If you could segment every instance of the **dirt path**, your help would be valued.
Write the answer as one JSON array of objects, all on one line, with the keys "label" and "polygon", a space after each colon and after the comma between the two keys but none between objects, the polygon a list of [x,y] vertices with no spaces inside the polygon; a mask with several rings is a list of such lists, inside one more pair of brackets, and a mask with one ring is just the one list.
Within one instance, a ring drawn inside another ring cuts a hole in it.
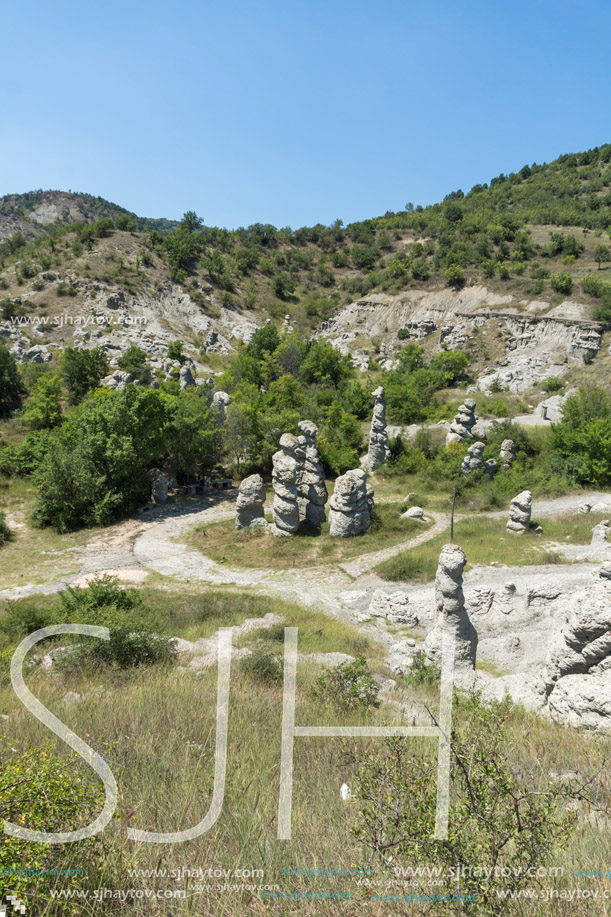
[{"label": "dirt path", "polygon": [[341,563],[337,566],[354,579],[355,579],[370,571],[378,564],[389,558],[412,548],[437,536],[449,527],[449,515],[442,513],[431,513],[430,514],[434,521],[434,525],[411,539],[378,551],[362,555],[353,561]]}]

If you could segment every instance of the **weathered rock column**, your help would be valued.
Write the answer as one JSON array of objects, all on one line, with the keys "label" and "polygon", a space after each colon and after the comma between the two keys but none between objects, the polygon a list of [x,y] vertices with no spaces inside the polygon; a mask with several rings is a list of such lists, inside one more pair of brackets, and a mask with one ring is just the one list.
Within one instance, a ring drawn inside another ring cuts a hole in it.
[{"label": "weathered rock column", "polygon": [[373,488],[367,485],[365,472],[360,469],[354,469],[337,478],[334,490],[329,502],[330,509],[329,518],[331,536],[348,537],[366,532],[369,528],[371,521],[371,509],[373,505]]},{"label": "weathered rock column", "polygon": [[466,562],[465,554],[459,546],[454,544],[447,544],[441,550],[435,581],[436,624],[425,640],[424,649],[429,662],[439,664],[441,659],[443,633],[454,638],[455,670],[472,671],[475,667],[477,640],[477,634],[467,614],[462,586],[463,580],[463,572]]},{"label": "weathered rock column", "polygon": [[506,529],[517,534],[522,534],[528,531],[530,524],[532,505],[532,492],[525,490],[512,499],[510,506],[510,517],[506,525]]},{"label": "weathered rock column", "polygon": [[299,512],[297,480],[303,457],[303,451],[297,438],[291,434],[284,434],[279,441],[281,449],[272,456],[273,468],[272,481],[275,494],[273,504],[273,517],[272,534],[276,536],[291,536],[297,533],[299,526]]},{"label": "weathered rock column", "polygon": [[472,399],[466,399],[463,404],[459,406],[458,411],[451,425],[446,437],[446,446],[453,442],[462,442],[472,437],[472,428],[477,424],[477,417],[475,413],[476,402]]},{"label": "weathered rock column", "polygon": [[372,393],[375,398],[373,413],[370,431],[368,452],[367,457],[367,463],[371,471],[384,464],[390,456],[386,420],[386,408],[384,387],[380,386]]},{"label": "weathered rock column", "polygon": [[461,466],[461,472],[466,475],[473,471],[481,469],[483,462],[483,454],[485,447],[485,443],[479,441],[472,444],[468,449]]},{"label": "weathered rock column", "polygon": [[300,520],[318,528],[325,520],[325,511],[324,507],[328,500],[328,494],[325,482],[323,468],[318,454],[317,443],[318,428],[312,421],[301,421],[298,426],[303,435],[299,438],[302,443],[305,455],[302,467],[299,472],[297,485],[299,497]]},{"label": "weathered rock column", "polygon": [[267,525],[264,513],[265,491],[262,477],[258,474],[253,474],[241,482],[236,503],[236,529],[241,530],[247,528]]},{"label": "weathered rock column", "polygon": [[151,483],[151,499],[157,504],[166,504],[168,497],[168,489],[169,483],[166,475],[162,470],[155,468],[149,472]]},{"label": "weathered rock column", "polygon": [[225,424],[227,407],[232,403],[232,397],[227,393],[222,391],[218,391],[213,394],[212,401],[212,408],[217,411],[217,424],[222,427]]},{"label": "weathered rock column", "polygon": [[515,445],[514,441],[510,439],[507,439],[502,442],[500,449],[499,456],[501,463],[502,470],[510,470],[515,460]]}]

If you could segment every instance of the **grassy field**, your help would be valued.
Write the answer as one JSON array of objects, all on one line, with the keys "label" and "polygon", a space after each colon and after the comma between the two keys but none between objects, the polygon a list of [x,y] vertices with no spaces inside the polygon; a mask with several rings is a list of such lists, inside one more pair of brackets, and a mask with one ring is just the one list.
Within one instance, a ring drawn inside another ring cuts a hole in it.
[{"label": "grassy field", "polygon": [[410,539],[426,529],[430,524],[402,518],[400,514],[405,508],[399,503],[379,503],[376,508],[376,520],[369,532],[358,537],[348,539],[334,538],[329,535],[329,522],[324,523],[320,533],[312,531],[300,532],[295,538],[281,538],[260,530],[236,532],[234,519],[195,527],[188,538],[188,544],[219,563],[226,563],[232,567],[282,569],[336,564]]},{"label": "grassy field", "polygon": [[[454,541],[461,546],[467,557],[467,568],[474,565],[487,565],[493,562],[509,565],[523,565],[571,562],[565,560],[554,543],[572,545],[584,545],[590,543],[592,527],[604,518],[604,514],[575,514],[546,519],[542,521],[543,535],[537,535],[533,529],[521,536],[513,535],[505,529],[506,519],[481,517],[456,520],[454,531]],[[381,563],[375,569],[380,576],[389,581],[404,581],[427,582],[434,578],[442,546],[451,540],[447,532]]]}]

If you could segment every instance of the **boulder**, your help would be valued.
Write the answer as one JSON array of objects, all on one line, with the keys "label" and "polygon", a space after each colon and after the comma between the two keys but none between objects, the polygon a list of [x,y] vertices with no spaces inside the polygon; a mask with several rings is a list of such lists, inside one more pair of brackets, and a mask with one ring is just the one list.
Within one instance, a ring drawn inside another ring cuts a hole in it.
[{"label": "boulder", "polygon": [[254,474],[241,481],[236,502],[236,529],[241,530],[252,527],[261,526],[267,526],[264,513],[265,491],[262,477],[258,474]]},{"label": "boulder", "polygon": [[328,496],[322,464],[319,457],[317,446],[317,440],[318,428],[312,421],[301,421],[298,425],[303,434],[299,439],[304,455],[304,459],[298,474],[297,485],[299,501],[300,520],[314,527],[320,527],[325,520],[325,511],[324,507],[328,500]]},{"label": "boulder", "polygon": [[602,520],[600,523],[593,527],[591,539],[591,546],[604,547],[608,545],[609,525],[609,520]]},{"label": "boulder", "polygon": [[401,518],[409,518],[424,522],[425,521],[424,512],[423,508],[415,505],[411,507],[403,513],[401,514]]},{"label": "boulder", "polygon": [[367,456],[367,465],[371,471],[385,464],[390,455],[386,419],[386,408],[384,387],[380,386],[372,393],[375,399],[369,439],[369,446]]},{"label": "boulder", "polygon": [[502,470],[506,471],[511,469],[516,457],[515,444],[513,440],[509,439],[505,439],[502,443],[500,448],[499,455]]},{"label": "boulder", "polygon": [[347,537],[364,533],[370,528],[373,500],[373,488],[367,485],[365,472],[360,469],[354,469],[337,478],[333,494],[329,500],[330,511],[329,515],[330,529],[330,535],[336,537]]},{"label": "boulder", "polygon": [[291,536],[297,533],[300,523],[297,482],[300,467],[304,459],[304,451],[297,437],[291,434],[284,434],[280,440],[280,449],[272,457],[273,465],[272,482],[275,494],[273,504],[273,523],[271,531],[276,536]]},{"label": "boulder", "polygon": [[442,549],[436,574],[435,585],[436,622],[434,628],[427,636],[424,647],[427,659],[431,663],[441,663],[442,639],[444,634],[452,635],[454,642],[455,671],[474,671],[478,638],[466,610],[463,589],[463,572],[466,562],[465,554],[459,546],[454,544],[447,544]]},{"label": "boulder", "polygon": [[510,517],[506,526],[507,530],[516,534],[522,534],[528,531],[530,524],[532,505],[532,492],[525,490],[512,499],[510,506]]},{"label": "boulder", "polygon": [[477,422],[477,418],[475,413],[476,403],[474,399],[466,399],[463,404],[459,406],[458,411],[451,425],[446,437],[446,446],[453,442],[462,442],[472,437],[472,431]]},{"label": "boulder", "polygon": [[100,385],[111,388],[115,390],[122,390],[129,384],[133,382],[133,377],[130,373],[117,369],[111,374],[105,377],[100,381]]}]

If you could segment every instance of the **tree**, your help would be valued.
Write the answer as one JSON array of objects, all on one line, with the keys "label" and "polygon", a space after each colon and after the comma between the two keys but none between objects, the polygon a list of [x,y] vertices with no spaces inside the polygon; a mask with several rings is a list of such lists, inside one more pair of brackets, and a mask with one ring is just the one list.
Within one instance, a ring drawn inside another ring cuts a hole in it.
[{"label": "tree", "polygon": [[463,268],[455,263],[449,266],[444,272],[448,285],[458,289],[463,286],[465,282],[465,276]]},{"label": "tree", "polygon": [[282,300],[286,299],[288,295],[294,292],[295,286],[293,279],[286,272],[280,272],[273,277],[272,285],[273,291],[278,298]]},{"label": "tree", "polygon": [[598,270],[601,270],[601,264],[611,261],[611,254],[608,247],[603,244],[596,245],[596,248],[594,254],[594,259],[598,264]]},{"label": "tree", "polygon": [[75,404],[82,400],[90,391],[98,387],[101,380],[109,371],[109,363],[105,351],[98,347],[91,350],[87,350],[68,347],[63,352],[60,365],[63,378],[68,390],[68,398],[71,404]]},{"label": "tree", "polygon": [[16,362],[13,356],[5,345],[0,342],[0,418],[4,418],[11,415],[13,411],[20,407],[23,391]]},{"label": "tree", "polygon": [[62,422],[61,394],[62,390],[62,383],[60,375],[56,373],[52,374],[46,373],[39,377],[28,400],[24,413],[24,418],[29,427],[34,430],[51,429]]},{"label": "tree", "polygon": [[186,362],[186,357],[183,353],[183,344],[180,340],[176,340],[171,342],[168,346],[168,359],[173,360],[180,362],[182,366]]},{"label": "tree", "polygon": [[252,413],[242,404],[234,402],[228,406],[225,424],[225,437],[224,441],[227,452],[235,459],[237,476],[240,477],[242,464],[253,453],[257,440]]},{"label": "tree", "polygon": [[570,274],[566,273],[552,275],[550,281],[552,288],[557,292],[563,294],[569,294],[572,292],[573,282]]},{"label": "tree", "polygon": [[185,480],[203,469],[210,470],[218,458],[223,434],[205,396],[205,392],[193,388],[166,402],[168,417],[166,432],[167,448],[167,465],[179,479]]},{"label": "tree", "polygon": [[51,525],[61,532],[69,531],[85,525],[106,524],[119,513],[130,511],[147,500],[150,488],[148,470],[164,458],[169,413],[166,401],[158,392],[137,386],[128,386],[122,391],[100,390],[84,402],[52,436],[48,449],[34,476],[40,490],[34,516],[39,525]]},{"label": "tree", "polygon": [[118,365],[120,369],[131,374],[133,379],[143,384],[148,384],[151,379],[151,370],[148,364],[148,356],[142,349],[134,345],[130,345],[118,360]]}]

